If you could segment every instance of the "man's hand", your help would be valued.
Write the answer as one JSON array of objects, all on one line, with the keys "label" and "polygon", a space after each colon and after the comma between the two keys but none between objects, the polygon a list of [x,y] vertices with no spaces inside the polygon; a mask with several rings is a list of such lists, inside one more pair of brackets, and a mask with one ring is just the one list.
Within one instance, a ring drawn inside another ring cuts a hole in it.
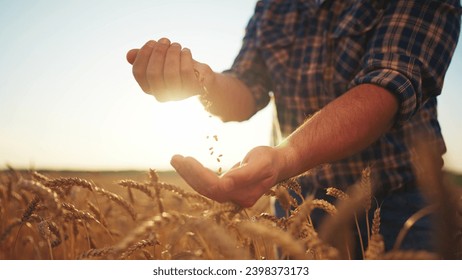
[{"label": "man's hand", "polygon": [[202,195],[219,202],[226,202],[230,201],[238,204],[243,207],[250,207],[255,204],[257,200],[280,180],[279,175],[284,165],[284,160],[280,151],[272,147],[261,146],[253,149],[247,154],[243,161],[237,164],[227,172],[220,177],[210,169],[206,168],[194,158],[177,155],[172,157],[171,164],[190,186]]},{"label": "man's hand", "polygon": [[171,43],[168,38],[163,38],[158,41],[150,40],[140,49],[133,49],[128,52],[126,57],[128,62],[133,65],[133,75],[143,91],[154,96],[158,101],[162,102],[180,100],[202,93],[202,87],[205,83],[205,79],[209,79],[213,76],[213,72],[208,65],[197,62],[193,60],[190,50],[177,43]]}]

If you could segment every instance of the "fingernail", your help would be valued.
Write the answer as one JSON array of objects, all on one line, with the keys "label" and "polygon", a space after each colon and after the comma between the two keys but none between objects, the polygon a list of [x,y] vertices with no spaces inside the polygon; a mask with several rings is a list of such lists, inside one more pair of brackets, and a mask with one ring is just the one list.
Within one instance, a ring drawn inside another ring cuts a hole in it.
[{"label": "fingernail", "polygon": [[179,43],[175,42],[173,42],[173,44],[172,42],[170,46],[173,47],[179,47],[181,50],[181,45]]},{"label": "fingernail", "polygon": [[159,43],[166,45],[169,45],[170,43],[170,41],[166,38],[161,38],[159,41]]},{"label": "fingernail", "polygon": [[147,42],[146,45],[150,47],[153,47],[154,46],[156,42],[153,40],[151,40]]},{"label": "fingernail", "polygon": [[177,154],[173,156],[172,155],[171,162],[170,160],[171,165],[177,165],[179,162],[183,157],[183,156]]}]

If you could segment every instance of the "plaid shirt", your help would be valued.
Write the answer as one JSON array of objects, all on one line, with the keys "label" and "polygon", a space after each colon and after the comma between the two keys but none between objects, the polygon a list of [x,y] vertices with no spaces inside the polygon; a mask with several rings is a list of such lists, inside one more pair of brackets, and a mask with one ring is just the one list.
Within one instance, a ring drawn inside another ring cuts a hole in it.
[{"label": "plaid shirt", "polygon": [[320,166],[307,173],[303,180],[311,187],[329,187],[345,188],[358,181],[365,167],[370,167],[374,185],[386,191],[416,185],[411,162],[413,137],[423,131],[431,139],[426,140],[443,154],[446,150],[437,118],[437,96],[441,93],[444,77],[457,43],[460,29],[461,9],[459,1],[418,0],[414,1],[338,0],[317,1],[313,0],[276,0],[258,2],[253,16],[247,26],[242,48],[231,69],[226,72],[236,76],[251,89],[259,110],[267,105],[270,99],[270,91],[274,94],[278,119],[283,136],[290,134],[311,115],[354,86],[366,83],[376,84],[388,90],[397,96],[399,103],[398,115],[394,127],[369,147],[355,155],[339,161]]}]

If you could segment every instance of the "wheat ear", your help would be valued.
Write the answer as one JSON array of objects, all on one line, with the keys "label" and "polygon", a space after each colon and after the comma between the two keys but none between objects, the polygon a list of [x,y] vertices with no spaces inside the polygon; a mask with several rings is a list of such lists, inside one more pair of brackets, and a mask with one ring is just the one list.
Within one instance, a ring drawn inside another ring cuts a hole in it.
[{"label": "wheat ear", "polygon": [[130,204],[126,201],[120,196],[116,194],[99,187],[95,186],[94,191],[106,197],[112,201],[116,202],[118,204],[129,213],[133,221],[136,221],[137,215],[132,205]]},{"label": "wheat ear", "polygon": [[120,257],[120,259],[124,260],[126,259],[136,251],[148,247],[159,245],[159,243],[157,240],[153,239],[145,239],[136,243],[131,246],[124,252],[122,254]]}]

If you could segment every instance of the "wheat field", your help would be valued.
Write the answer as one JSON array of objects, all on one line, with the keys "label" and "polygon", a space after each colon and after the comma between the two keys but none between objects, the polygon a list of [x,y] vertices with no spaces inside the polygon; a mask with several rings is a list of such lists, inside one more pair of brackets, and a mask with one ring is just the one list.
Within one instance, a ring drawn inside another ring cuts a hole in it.
[{"label": "wheat field", "polygon": [[[119,179],[113,184],[96,182],[90,178],[55,176],[60,173],[48,174],[35,171],[20,171],[10,168],[0,173],[0,259],[12,260],[55,259],[69,260],[78,259],[136,259],[183,260],[194,259],[205,260],[240,259],[269,260],[274,259],[349,259],[353,257],[347,240],[340,242],[329,233],[335,232],[348,237],[351,227],[344,223],[359,213],[367,213],[374,202],[366,169],[361,181],[346,193],[334,187],[326,188],[327,195],[337,198],[339,202],[335,205],[323,200],[300,196],[299,202],[289,195],[289,191],[301,195],[300,185],[292,178],[274,187],[251,208],[243,209],[231,203],[219,204],[200,195],[184,186],[163,182],[156,171],[151,169],[137,179]],[[437,236],[442,240],[440,250],[436,252],[391,250],[385,252],[383,238],[380,233],[380,207],[372,213],[374,218],[368,229],[368,240],[361,240],[364,259],[434,259],[461,258],[461,227],[444,228]],[[460,225],[461,210],[453,211],[460,201],[443,192],[440,205],[451,205],[448,210],[435,211],[451,225]],[[322,228],[314,228],[310,219],[310,213],[317,208],[325,211],[330,217]],[[270,203],[272,199],[278,200],[287,211],[287,217],[277,218],[271,212]],[[416,220],[411,220],[402,229],[403,236]]]}]

